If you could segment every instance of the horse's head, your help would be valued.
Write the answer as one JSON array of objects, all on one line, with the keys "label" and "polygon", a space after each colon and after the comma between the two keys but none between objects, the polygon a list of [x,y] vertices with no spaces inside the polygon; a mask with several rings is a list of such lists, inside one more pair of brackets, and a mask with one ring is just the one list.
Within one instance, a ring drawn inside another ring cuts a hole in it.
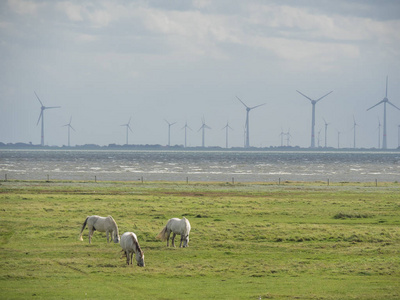
[{"label": "horse's head", "polygon": [[119,243],[120,241],[120,236],[119,235],[115,233],[114,236],[113,240],[114,242],[115,243]]},{"label": "horse's head", "polygon": [[144,255],[143,251],[137,251],[136,254],[136,258],[135,256],[137,263],[137,264],[139,267],[143,267],[145,266]]},{"label": "horse's head", "polygon": [[184,240],[183,245],[183,247],[188,247],[189,239],[189,235],[187,235]]}]

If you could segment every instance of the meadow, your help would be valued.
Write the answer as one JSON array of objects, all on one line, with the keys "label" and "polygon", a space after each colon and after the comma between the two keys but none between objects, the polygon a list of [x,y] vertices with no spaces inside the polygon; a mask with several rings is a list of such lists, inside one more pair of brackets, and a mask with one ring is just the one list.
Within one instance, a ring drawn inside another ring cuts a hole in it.
[{"label": "meadow", "polygon": [[[289,182],[280,185],[269,183],[234,183],[137,182],[1,181],[0,186],[0,293],[2,299],[97,299],[102,298],[127,299],[400,299],[400,183],[340,183],[336,184]],[[83,243],[77,239],[86,216],[95,214],[103,216],[112,215],[118,224],[120,233],[134,231],[145,254],[146,267],[142,268],[135,265],[127,266],[119,245],[106,242],[105,233],[95,232],[90,246],[85,228]],[[192,229],[188,248],[166,248],[166,243],[154,238],[170,218],[183,216],[190,220]]]}]

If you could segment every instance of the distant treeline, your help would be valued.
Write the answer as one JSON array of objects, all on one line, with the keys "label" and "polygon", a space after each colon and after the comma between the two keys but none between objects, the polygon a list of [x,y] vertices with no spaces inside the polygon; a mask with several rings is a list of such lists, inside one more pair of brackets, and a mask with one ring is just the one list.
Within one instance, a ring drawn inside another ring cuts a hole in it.
[{"label": "distant treeline", "polygon": [[400,146],[396,149],[389,149],[385,150],[374,148],[341,148],[339,149],[330,147],[324,148],[325,147],[311,148],[302,148],[298,146],[281,146],[259,147],[252,147],[248,148],[240,147],[225,148],[216,146],[204,147],[184,147],[183,145],[165,146],[157,144],[153,145],[146,144],[146,145],[126,145],[111,144],[104,146],[94,144],[90,144],[71,146],[43,146],[30,143],[7,143],[7,144],[0,142],[0,149],[34,149],[75,150],[131,150],[183,150],[187,151],[194,150],[227,151],[387,151],[400,150]]}]

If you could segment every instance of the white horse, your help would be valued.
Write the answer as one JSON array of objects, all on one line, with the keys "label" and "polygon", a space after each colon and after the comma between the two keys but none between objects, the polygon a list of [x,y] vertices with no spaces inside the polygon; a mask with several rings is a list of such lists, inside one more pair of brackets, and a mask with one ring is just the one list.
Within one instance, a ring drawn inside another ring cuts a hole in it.
[{"label": "white horse", "polygon": [[183,247],[188,247],[189,239],[189,235],[191,228],[189,221],[189,220],[184,217],[182,219],[174,218],[168,220],[167,224],[157,236],[157,238],[162,240],[163,241],[167,240],[167,248],[169,245],[169,239],[171,232],[173,233],[172,240],[172,246],[175,247],[174,239],[177,234],[181,236],[180,245],[181,248],[183,242]]},{"label": "white horse", "polygon": [[109,242],[109,234],[111,233],[112,238],[114,242],[115,243],[119,243],[120,239],[118,229],[118,227],[115,221],[112,217],[113,216],[103,217],[102,217],[94,215],[92,216],[88,216],[84,222],[80,233],[79,239],[83,242],[82,233],[86,226],[87,224],[89,231],[89,244],[91,243],[91,239],[94,232],[95,231],[106,232],[107,238],[107,242]]},{"label": "white horse", "polygon": [[145,266],[144,258],[144,254],[140,247],[138,242],[137,237],[134,232],[126,232],[121,236],[120,245],[125,253],[127,260],[127,265],[132,264],[133,253],[136,253],[135,257],[138,266],[143,267]]}]

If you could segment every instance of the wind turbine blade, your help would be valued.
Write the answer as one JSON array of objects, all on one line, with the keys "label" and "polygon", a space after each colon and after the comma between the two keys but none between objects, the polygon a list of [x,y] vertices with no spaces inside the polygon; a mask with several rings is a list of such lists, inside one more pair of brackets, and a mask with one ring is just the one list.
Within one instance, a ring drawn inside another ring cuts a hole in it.
[{"label": "wind turbine blade", "polygon": [[320,101],[322,99],[333,92],[334,91],[331,91],[328,93],[316,100],[316,102]]},{"label": "wind turbine blade", "polygon": [[240,98],[236,96],[237,99],[247,108],[249,108]]},{"label": "wind turbine blade", "polygon": [[45,109],[52,109],[57,108],[61,108],[61,106],[56,106],[54,107],[45,107]]},{"label": "wind turbine blade", "polygon": [[395,105],[389,101],[386,102],[391,105],[399,110],[400,110],[400,108]]},{"label": "wind turbine blade", "polygon": [[209,129],[213,129],[212,128],[205,124],[205,126],[204,124],[205,128]]},{"label": "wind turbine blade", "polygon": [[127,126],[132,133],[133,133],[133,131],[129,125],[127,125]]},{"label": "wind turbine blade", "polygon": [[265,105],[267,103],[263,103],[263,104],[258,105],[250,108],[250,110],[254,109],[261,106]]},{"label": "wind turbine blade", "polygon": [[384,102],[384,100],[383,100],[379,102],[373,106],[367,109],[367,111],[371,109]]},{"label": "wind turbine blade", "polygon": [[43,106],[43,105],[40,99],[36,93],[37,92],[34,92],[41,105]]},{"label": "wind turbine blade", "polygon": [[76,131],[70,124],[69,127],[75,131]]},{"label": "wind turbine blade", "polygon": [[388,75],[386,78],[386,96],[385,97],[387,98],[388,84]]},{"label": "wind turbine blade", "polygon": [[71,124],[72,119],[72,115],[70,118],[69,124]]},{"label": "wind turbine blade", "polygon": [[301,91],[296,90],[297,92],[303,96],[311,101],[314,101],[312,99],[300,92]]},{"label": "wind turbine blade", "polygon": [[38,125],[40,120],[43,116],[43,111],[42,109],[38,119],[37,124]]},{"label": "wind turbine blade", "polygon": [[177,123],[175,122],[171,124],[171,126]]}]

